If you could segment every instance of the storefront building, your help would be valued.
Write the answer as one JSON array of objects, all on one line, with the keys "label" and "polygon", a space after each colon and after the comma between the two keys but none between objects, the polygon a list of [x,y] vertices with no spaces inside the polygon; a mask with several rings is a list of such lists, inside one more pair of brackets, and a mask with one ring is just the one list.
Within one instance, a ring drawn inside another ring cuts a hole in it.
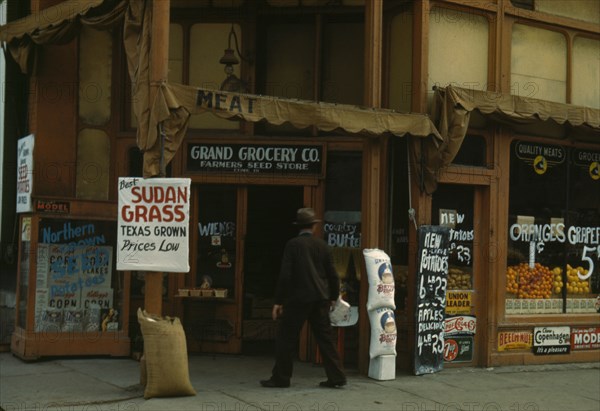
[{"label": "storefront building", "polygon": [[[29,82],[27,138],[19,141],[18,165],[23,166],[17,206],[20,233],[16,326],[10,349],[23,358],[71,354],[127,355],[139,349],[140,335],[134,312],[145,304],[146,284],[144,272],[120,272],[115,269],[118,176],[191,178],[189,274],[163,273],[162,313],[182,318],[190,352],[244,353],[269,352],[275,334],[270,312],[283,244],[294,234],[292,222],[298,207],[312,206],[324,220],[320,233],[333,248],[344,297],[360,311],[357,325],[339,330],[338,339],[346,364],[365,372],[369,361],[369,322],[365,309],[367,286],[362,249],[379,247],[391,256],[396,281],[397,365],[410,370],[420,342],[415,332],[417,226],[438,225],[450,227],[450,257],[447,284],[445,366],[493,366],[509,364],[598,361],[600,327],[600,66],[600,6],[595,1],[579,1],[576,9],[557,1],[393,1],[245,0],[165,1],[159,14],[151,1],[84,0],[55,1],[31,0],[31,15],[2,27],[1,37]],[[299,349],[302,360],[319,361],[308,330]],[[220,292],[202,298],[203,285]]]}]

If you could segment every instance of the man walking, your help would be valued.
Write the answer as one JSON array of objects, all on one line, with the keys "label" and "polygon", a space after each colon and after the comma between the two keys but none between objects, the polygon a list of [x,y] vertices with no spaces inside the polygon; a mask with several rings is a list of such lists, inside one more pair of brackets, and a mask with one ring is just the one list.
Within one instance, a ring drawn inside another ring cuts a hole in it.
[{"label": "man walking", "polygon": [[322,355],[327,380],[320,383],[321,387],[335,388],[346,385],[346,377],[336,348],[332,339],[332,329],[329,318],[329,312],[332,305],[337,300],[339,293],[339,278],[333,265],[332,254],[327,244],[321,239],[314,237],[313,232],[314,226],[318,221],[312,208],[302,208],[297,211],[297,218],[294,224],[299,228],[299,235],[291,239],[285,246],[272,314],[274,320],[280,319],[278,326],[276,345],[276,357],[271,379],[259,381],[263,387],[289,387],[292,375],[294,355],[297,352],[300,332],[304,324],[308,320]]}]

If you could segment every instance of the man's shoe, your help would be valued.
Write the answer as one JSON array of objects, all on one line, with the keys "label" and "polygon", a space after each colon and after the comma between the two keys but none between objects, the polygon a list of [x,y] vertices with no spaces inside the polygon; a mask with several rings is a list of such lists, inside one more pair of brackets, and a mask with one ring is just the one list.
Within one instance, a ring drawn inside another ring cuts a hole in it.
[{"label": "man's shoe", "polygon": [[271,378],[272,379],[265,380],[261,380],[260,382],[261,386],[269,388],[286,388],[290,386],[290,382],[281,381],[275,380]]},{"label": "man's shoe", "polygon": [[347,381],[345,380],[337,382],[328,380],[321,382],[319,384],[320,387],[329,388],[338,388],[346,385],[347,383]]}]

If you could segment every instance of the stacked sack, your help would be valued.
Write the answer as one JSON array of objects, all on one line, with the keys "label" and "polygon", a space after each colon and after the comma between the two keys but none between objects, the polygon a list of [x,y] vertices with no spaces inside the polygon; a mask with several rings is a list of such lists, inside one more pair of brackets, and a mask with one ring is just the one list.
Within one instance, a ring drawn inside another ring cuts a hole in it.
[{"label": "stacked sack", "polygon": [[370,354],[369,377],[380,380],[390,380],[395,378],[396,358],[396,348],[397,332],[394,311],[396,307],[394,299],[395,291],[395,286],[390,257],[380,249],[365,249],[363,252],[369,284],[367,307],[371,327]]}]

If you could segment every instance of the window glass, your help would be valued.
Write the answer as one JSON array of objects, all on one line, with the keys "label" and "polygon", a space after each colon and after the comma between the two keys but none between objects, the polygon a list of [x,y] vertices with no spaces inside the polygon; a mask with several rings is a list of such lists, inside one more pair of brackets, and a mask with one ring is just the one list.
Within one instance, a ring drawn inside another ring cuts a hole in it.
[{"label": "window glass", "polygon": [[566,102],[567,61],[567,48],[565,36],[560,33],[539,28],[520,24],[514,24],[512,33],[511,56],[511,94],[516,95],[564,103]]},{"label": "window glass", "polygon": [[235,287],[235,265],[236,261],[237,199],[235,187],[223,186],[200,186],[198,193],[198,224],[197,231],[198,235],[196,279],[196,287],[217,289],[222,288],[229,290],[226,295],[230,298],[234,296]]},{"label": "window glass", "polygon": [[[364,23],[332,23],[326,24],[323,30],[323,67],[322,71],[321,96],[320,100],[337,103],[359,105],[363,103],[363,87],[364,71],[363,67],[364,55]],[[353,64],[347,64],[350,60]]]},{"label": "window glass", "polygon": [[429,68],[428,79],[429,101],[433,98],[433,86],[440,86],[444,87],[450,84],[481,90],[487,90],[488,68],[489,26],[488,20],[484,16],[442,8],[433,8],[430,14],[429,48]]},{"label": "window glass", "polygon": [[478,136],[471,136],[467,135],[464,140],[463,145],[462,143],[456,156],[452,162],[453,164],[475,166],[481,167],[486,166],[486,143],[485,138]]},{"label": "window glass", "polygon": [[448,282],[447,287],[448,291],[465,290],[473,290],[473,249],[474,235],[473,208],[474,194],[472,186],[454,185],[440,185],[433,195],[432,202],[432,224],[450,227]]},{"label": "window glass", "polygon": [[406,310],[406,299],[408,295],[408,245],[409,225],[414,223],[409,218],[408,210],[412,206],[409,204],[408,167],[407,147],[408,139],[391,139],[392,151],[390,170],[393,170],[389,177],[390,190],[391,194],[390,213],[391,230],[390,235],[390,255],[395,281],[395,301],[397,310],[402,311]]},{"label": "window glass", "polygon": [[333,248],[334,262],[342,283],[340,288],[344,299],[354,306],[358,305],[360,274],[362,266],[361,235],[361,205],[362,157],[360,152],[335,152],[328,151],[324,221],[323,228],[325,241]]},{"label": "window glass", "polygon": [[411,112],[412,98],[412,58],[413,26],[412,22],[413,14],[410,10],[397,15],[392,18],[390,25],[389,72],[394,74],[389,77],[389,108],[403,112]]},{"label": "window glass", "polygon": [[599,205],[600,181],[599,168],[600,153],[587,150],[569,149],[561,146],[519,141],[515,141],[511,146],[508,243],[506,282],[506,314],[553,314],[567,312],[596,312],[595,304],[598,293],[598,259],[600,230]]},{"label": "window glass", "polygon": [[596,307],[596,298],[600,296],[600,164],[600,151],[596,151],[584,149],[572,149],[570,154],[571,164],[569,178],[569,206],[566,251],[565,283],[567,295],[566,309],[567,313],[586,312],[593,312],[600,307]]},{"label": "window glass", "polygon": [[[535,0],[535,2],[528,0],[534,3],[536,11],[542,12],[589,22],[600,24],[600,2],[596,0]],[[519,2],[523,2],[525,0],[519,0]]]},{"label": "window glass", "polygon": [[[228,24],[203,23],[193,25],[190,30],[189,73],[189,84],[198,87],[218,90],[226,77],[223,66],[219,62],[224,53],[224,49],[227,48],[229,35],[232,25]],[[240,126],[238,122],[220,118],[209,112],[192,115],[189,124],[189,128],[218,129],[236,129]],[[238,41],[238,46],[242,51],[242,35],[240,25],[233,25]],[[233,65],[234,73],[240,79],[240,68],[241,64]],[[232,39],[231,47],[235,49],[235,43]]]},{"label": "window glass", "polygon": [[572,97],[572,103],[578,105],[600,108],[600,71],[600,40],[596,40],[582,37],[575,37],[573,44],[573,54]]},{"label": "window glass", "polygon": [[102,126],[110,120],[111,112],[112,53],[113,47],[111,33],[107,31],[96,30],[83,25],[81,31],[79,43],[79,118],[85,124],[91,126]]}]

